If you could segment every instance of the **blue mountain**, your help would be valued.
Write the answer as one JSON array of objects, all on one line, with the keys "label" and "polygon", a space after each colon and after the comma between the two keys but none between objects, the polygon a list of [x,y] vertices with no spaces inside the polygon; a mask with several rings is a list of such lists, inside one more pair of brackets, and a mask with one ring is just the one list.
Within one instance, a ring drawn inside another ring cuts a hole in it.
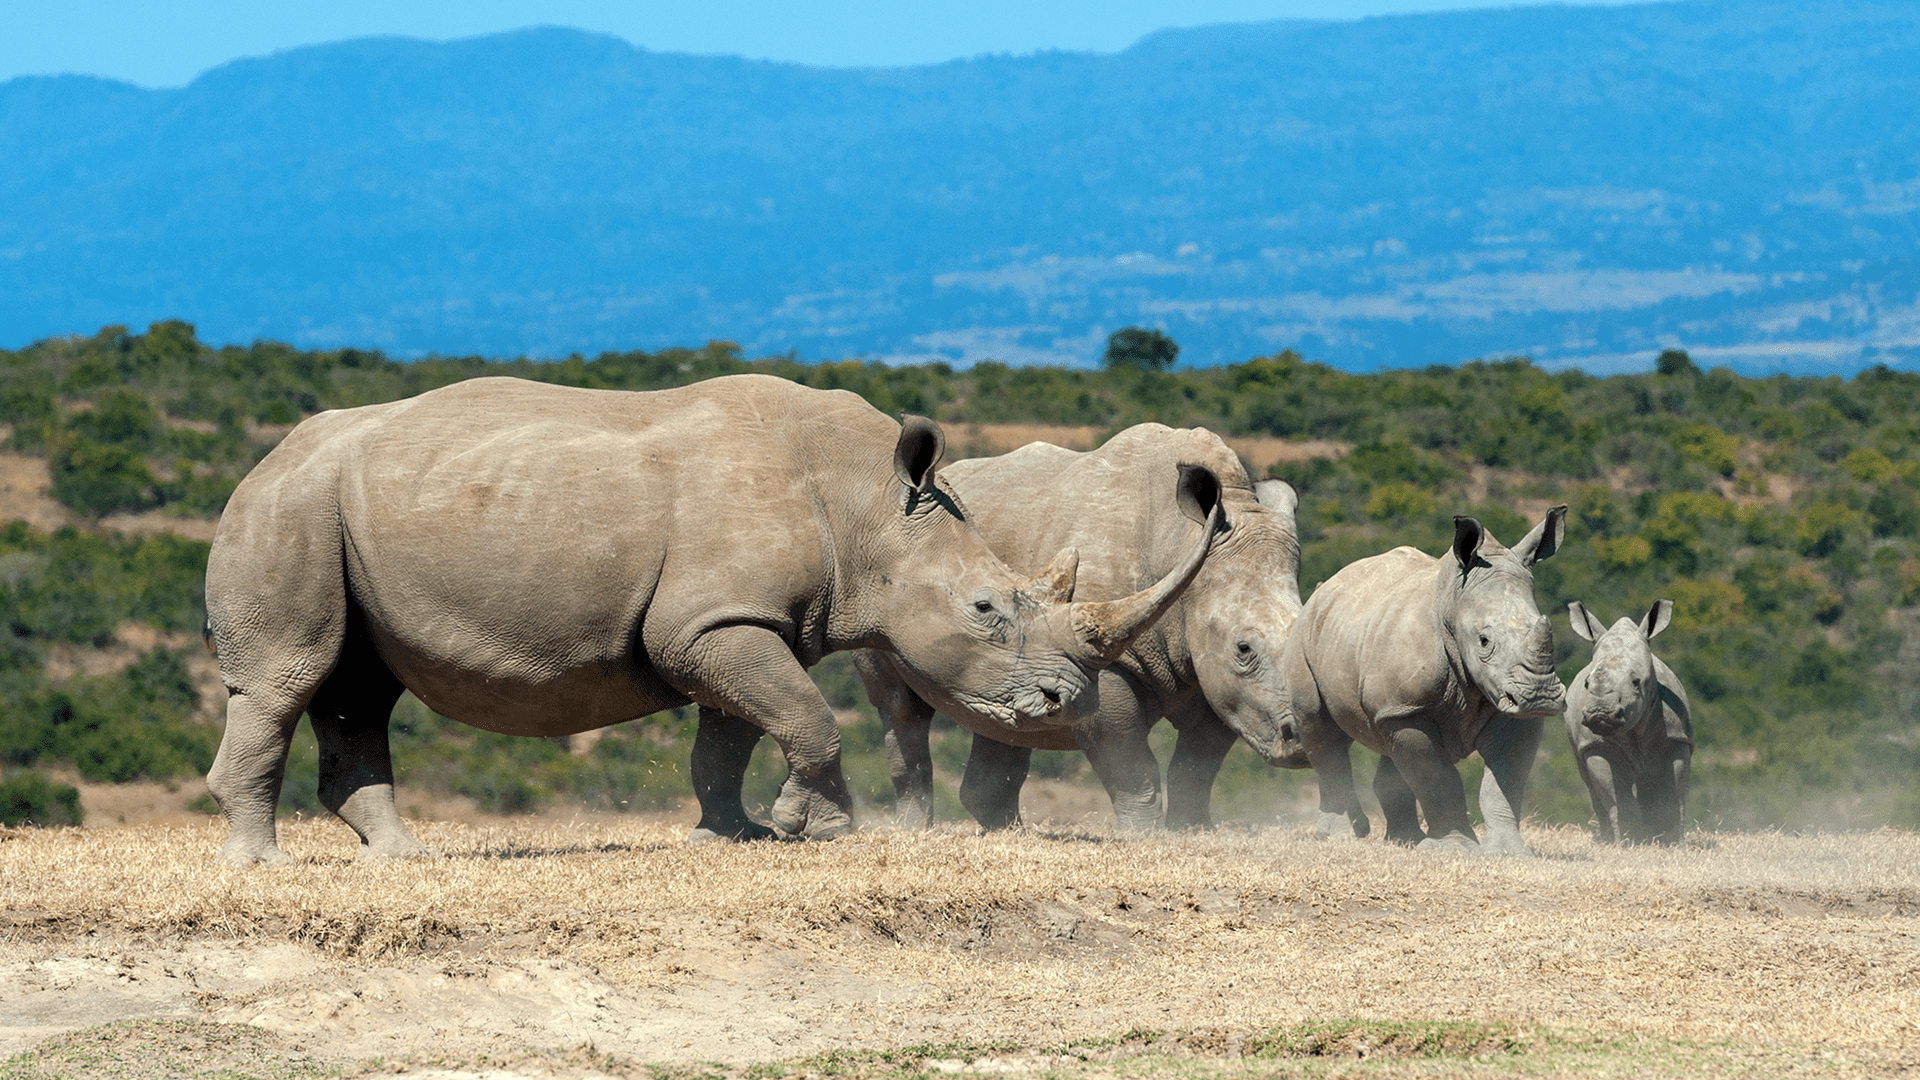
[{"label": "blue mountain", "polygon": [[1688,2],[1621,7],[1539,7],[1324,22],[1288,21],[1160,32],[1121,53],[994,56],[908,69],[838,69],[650,52],[609,36],[546,28],[441,44],[381,37],[227,63],[180,89],[150,90],[84,76],[14,78],[0,92],[0,345],[171,316],[194,321],[205,339],[380,347],[394,353],[561,354],[734,339],[752,354],[1088,364],[1119,325],[1160,325],[1183,344],[1182,363],[1229,363],[1287,348],[1354,370],[1520,354],[1595,371],[1645,368],[1666,345],[1741,371],[1851,372],[1865,365],[1920,366],[1920,4],[1811,0],[1802,3]]}]

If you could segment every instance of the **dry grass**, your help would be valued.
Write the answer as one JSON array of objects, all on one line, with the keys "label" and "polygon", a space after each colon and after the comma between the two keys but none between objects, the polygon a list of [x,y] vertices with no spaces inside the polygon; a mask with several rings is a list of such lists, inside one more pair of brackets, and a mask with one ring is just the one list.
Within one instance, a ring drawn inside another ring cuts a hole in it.
[{"label": "dry grass", "polygon": [[[351,834],[333,821],[282,826],[294,866],[274,871],[212,870],[221,827],[6,831],[0,841],[0,936],[14,955],[44,955],[109,938],[132,950],[194,941],[297,943],[346,964],[536,957],[569,962],[617,986],[673,993],[716,979],[782,997],[856,1047],[996,1039],[1031,1048],[1145,1028],[1225,1041],[1329,1018],[1458,1023],[1597,1032],[1643,1040],[1835,1050],[1887,1066],[1915,1058],[1920,1007],[1920,836],[1894,831],[1844,836],[1722,835],[1679,850],[1601,848],[1570,828],[1532,833],[1539,860],[1441,858],[1372,842],[1316,843],[1297,830],[1142,837],[1028,830],[980,838],[958,827],[917,835],[872,831],[829,844],[682,847],[683,825],[652,822],[509,828],[422,825],[422,836],[447,854],[439,860],[364,865],[351,861]],[[721,1046],[693,1057],[735,1058]]]}]

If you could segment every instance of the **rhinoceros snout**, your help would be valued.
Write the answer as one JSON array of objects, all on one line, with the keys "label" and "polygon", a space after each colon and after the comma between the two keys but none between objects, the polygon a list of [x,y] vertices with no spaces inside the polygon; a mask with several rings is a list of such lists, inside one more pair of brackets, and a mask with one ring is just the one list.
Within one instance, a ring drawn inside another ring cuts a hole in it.
[{"label": "rhinoceros snout", "polygon": [[1610,714],[1589,714],[1583,718],[1583,726],[1595,734],[1604,737],[1613,735],[1621,731],[1625,725],[1623,717]]}]

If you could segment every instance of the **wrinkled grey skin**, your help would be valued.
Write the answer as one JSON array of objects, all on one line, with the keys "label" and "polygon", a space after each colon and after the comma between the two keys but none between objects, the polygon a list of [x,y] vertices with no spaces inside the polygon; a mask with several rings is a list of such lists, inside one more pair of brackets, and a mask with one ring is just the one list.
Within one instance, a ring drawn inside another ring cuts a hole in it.
[{"label": "wrinkled grey skin", "polygon": [[[1218,480],[1229,529],[1215,539],[1206,563],[1182,598],[1113,665],[1101,671],[1088,713],[1061,714],[1015,727],[947,713],[975,735],[959,795],[964,806],[988,830],[1018,823],[1020,790],[1034,749],[1084,749],[1107,790],[1122,828],[1155,828],[1162,823],[1160,766],[1147,742],[1150,728],[1165,716],[1179,733],[1166,778],[1164,822],[1173,827],[1210,825],[1210,788],[1236,737],[1276,764],[1306,765],[1281,758],[1278,723],[1286,704],[1277,669],[1279,649],[1300,610],[1294,491],[1279,480],[1253,485],[1233,452],[1212,433],[1145,424],[1120,432],[1095,452],[1081,453],[1038,442],[1004,456],[957,463],[943,474],[965,502],[988,545],[1017,570],[1038,570],[1050,552],[1068,546],[1079,550],[1081,595],[1091,598],[1124,595],[1157,579],[1181,560],[1199,532],[1196,494],[1181,467],[1200,465]],[[885,724],[900,825],[924,828],[932,814],[932,764],[927,738],[934,708],[903,685],[890,656],[865,651],[854,658]],[[1059,505],[1067,492],[1074,503],[1070,512]]]},{"label": "wrinkled grey skin", "polygon": [[1670,623],[1672,601],[1661,599],[1638,622],[1623,616],[1608,630],[1577,600],[1568,604],[1573,633],[1595,644],[1593,658],[1568,687],[1565,721],[1570,742],[1594,806],[1598,838],[1604,843],[1636,841],[1672,844],[1682,840],[1693,740],[1689,701],[1678,678],[1650,649],[1650,641]]},{"label": "wrinkled grey skin", "polygon": [[320,799],[361,835],[363,857],[424,853],[395,811],[386,722],[403,687],[448,717],[505,734],[560,737],[696,701],[702,712],[691,767],[703,817],[692,839],[770,835],[741,809],[740,780],[759,735],[772,734],[791,765],[772,819],[786,833],[826,838],[851,826],[834,716],[804,671],[828,652],[856,647],[890,651],[916,690],[957,710],[971,708],[1023,722],[1055,713],[1091,687],[1091,677],[1175,599],[1206,549],[1150,591],[1110,603],[1072,603],[1071,551],[1040,581],[1017,575],[991,554],[934,473],[943,445],[939,427],[920,417],[896,424],[856,396],[749,374],[656,393],[581,390],[499,378],[463,382],[403,401],[321,414],[298,426],[236,489],[215,536],[207,576],[208,637],[231,695],[226,730],[207,782],[231,825],[223,863],[283,862],[273,819],[291,733],[305,709],[320,744]]},{"label": "wrinkled grey skin", "polygon": [[[1316,770],[1321,789],[1320,836],[1347,828],[1364,837],[1368,827],[1355,796],[1349,750],[1355,741],[1384,756],[1373,786],[1384,810],[1389,840],[1493,853],[1531,854],[1518,830],[1524,787],[1541,739],[1541,717],[1564,711],[1566,695],[1554,671],[1551,625],[1535,604],[1531,567],[1561,546],[1566,508],[1558,505],[1516,546],[1506,549],[1473,518],[1457,517],[1453,546],[1439,559],[1406,547],[1350,564],[1316,589],[1289,637],[1282,664],[1302,748]],[[1456,763],[1477,750],[1487,764],[1479,805],[1488,830],[1484,844],[1475,837]]]}]

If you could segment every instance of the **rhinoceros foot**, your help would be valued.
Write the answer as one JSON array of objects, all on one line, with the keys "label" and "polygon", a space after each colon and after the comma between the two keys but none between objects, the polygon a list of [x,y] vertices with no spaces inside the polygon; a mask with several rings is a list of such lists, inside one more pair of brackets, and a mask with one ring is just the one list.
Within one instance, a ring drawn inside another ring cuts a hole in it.
[{"label": "rhinoceros foot", "polygon": [[772,824],[783,834],[814,840],[827,840],[852,831],[851,800],[838,763],[811,776],[790,773],[771,811]]},{"label": "rhinoceros foot", "polygon": [[1385,840],[1392,843],[1410,846],[1421,845],[1429,839],[1425,831],[1416,823],[1409,827],[1404,825],[1396,827],[1390,823],[1384,835]]},{"label": "rhinoceros foot", "polygon": [[1370,831],[1370,825],[1364,815],[1352,817],[1345,813],[1331,812],[1321,812],[1315,824],[1315,835],[1317,839],[1339,841],[1352,840],[1365,837]]},{"label": "rhinoceros foot", "polygon": [[245,868],[255,865],[281,866],[290,864],[293,860],[272,842],[259,843],[251,842],[239,837],[232,837],[224,845],[216,860],[216,865]]},{"label": "rhinoceros foot", "polygon": [[1418,843],[1417,848],[1423,851],[1449,852],[1463,854],[1480,854],[1483,850],[1482,846],[1473,835],[1458,832],[1450,832],[1440,836],[1430,836]]},{"label": "rhinoceros foot", "polygon": [[1530,857],[1535,854],[1517,831],[1504,830],[1490,833],[1480,844],[1480,850],[1487,854]]}]

